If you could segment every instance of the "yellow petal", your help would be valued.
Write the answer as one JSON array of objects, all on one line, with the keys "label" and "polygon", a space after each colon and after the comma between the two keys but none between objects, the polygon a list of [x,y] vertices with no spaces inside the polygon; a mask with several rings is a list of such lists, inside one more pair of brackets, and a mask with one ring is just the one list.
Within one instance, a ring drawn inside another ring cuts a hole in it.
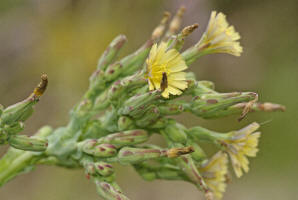
[{"label": "yellow petal", "polygon": [[168,82],[168,84],[174,87],[182,90],[186,89],[188,85],[186,81],[181,81],[171,80],[171,78]]},{"label": "yellow petal", "polygon": [[169,93],[174,95],[178,95],[183,94],[181,93],[183,92],[178,89],[169,85],[168,87]]}]

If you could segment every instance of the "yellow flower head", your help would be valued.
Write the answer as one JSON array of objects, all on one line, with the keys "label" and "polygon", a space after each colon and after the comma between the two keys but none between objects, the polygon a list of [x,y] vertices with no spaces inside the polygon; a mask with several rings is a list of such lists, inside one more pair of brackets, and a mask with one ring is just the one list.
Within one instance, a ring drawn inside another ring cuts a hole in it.
[{"label": "yellow flower head", "polygon": [[258,147],[258,141],[261,133],[259,132],[253,132],[255,131],[259,128],[259,124],[257,123],[253,123],[238,131],[232,133],[231,139],[222,141],[222,143],[226,148],[226,150],[229,155],[230,156],[233,168],[237,177],[241,177],[243,174],[242,168],[246,173],[249,171],[249,166],[248,168],[249,162],[247,158],[248,157],[255,157],[257,152],[258,152],[257,145]]},{"label": "yellow flower head", "polygon": [[211,191],[217,199],[221,199],[222,197],[222,193],[225,192],[226,186],[226,177],[228,169],[227,165],[228,163],[228,159],[226,153],[222,153],[221,151],[217,153],[209,160],[200,167],[199,170],[205,181],[207,185],[210,189]]},{"label": "yellow flower head", "polygon": [[212,11],[211,15],[207,29],[203,35],[201,39],[197,45],[197,47],[198,45],[200,50],[205,51],[205,50],[210,53],[226,53],[231,54],[235,56],[239,56],[242,52],[242,48],[237,40],[239,40],[240,36],[238,32],[236,32],[233,26],[229,26],[228,21],[227,23],[226,16],[222,13],[218,13],[217,15],[216,11]]},{"label": "yellow flower head", "polygon": [[160,45],[154,44],[146,61],[147,67],[146,77],[148,80],[150,90],[159,89],[163,90],[162,96],[169,99],[169,94],[178,95],[182,94],[182,90],[187,88],[186,76],[186,72],[181,72],[187,68],[187,67],[182,57],[176,49],[167,50],[167,45],[164,41]]}]

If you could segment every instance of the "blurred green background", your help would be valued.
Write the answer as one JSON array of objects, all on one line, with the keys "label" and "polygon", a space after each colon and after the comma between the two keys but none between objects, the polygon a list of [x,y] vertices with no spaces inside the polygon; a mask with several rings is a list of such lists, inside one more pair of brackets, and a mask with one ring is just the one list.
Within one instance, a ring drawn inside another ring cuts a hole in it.
[{"label": "blurred green background", "polygon": [[[263,200],[298,199],[298,134],[297,130],[298,114],[298,11],[298,4],[296,0],[273,1],[269,0],[219,0],[153,0],[149,1],[119,0],[46,0],[0,0],[0,103],[7,106],[21,100],[27,96],[38,82],[40,73],[48,73],[50,83],[47,92],[36,107],[36,112],[26,124],[25,134],[32,135],[41,125],[48,124],[54,127],[64,125],[68,119],[68,112],[74,103],[78,101],[88,85],[88,77],[95,68],[98,58],[108,44],[119,33],[127,35],[128,43],[121,55],[131,52],[142,44],[150,35],[152,30],[158,23],[164,10],[175,12],[181,4],[187,8],[183,25],[199,23],[199,29],[188,38],[186,46],[196,43],[205,28],[211,11],[215,10],[227,13],[228,20],[242,36],[241,42],[244,48],[244,53],[240,58],[227,55],[211,55],[203,57],[191,66],[190,70],[195,71],[199,79],[207,79],[214,82],[218,91],[254,91],[259,93],[260,101],[270,101],[285,104],[288,110],[284,113],[253,113],[240,123],[237,122],[237,116],[216,120],[200,120],[189,115],[179,116],[178,120],[189,126],[199,124],[211,129],[222,131],[237,129],[254,121],[264,123],[261,129],[262,133],[258,157],[250,160],[251,171],[240,179],[233,178],[224,196],[225,200]],[[97,195],[93,184],[84,177],[83,170],[68,170],[56,167],[40,166],[33,172],[18,177],[0,189],[0,200],[67,200],[100,199]],[[166,181],[144,182],[131,168],[118,166],[117,174],[119,183],[132,200],[180,200],[185,199],[189,200],[204,199],[192,184],[176,181]],[[4,152],[7,147],[0,147],[0,154]]]}]

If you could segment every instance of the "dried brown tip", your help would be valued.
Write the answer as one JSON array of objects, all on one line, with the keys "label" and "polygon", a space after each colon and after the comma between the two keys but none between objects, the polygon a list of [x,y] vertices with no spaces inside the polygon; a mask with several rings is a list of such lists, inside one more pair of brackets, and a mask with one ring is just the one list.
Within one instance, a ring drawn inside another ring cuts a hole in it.
[{"label": "dried brown tip", "polygon": [[42,96],[46,89],[48,84],[48,78],[46,74],[42,74],[41,78],[41,82],[38,85],[34,90],[31,96],[36,99],[37,99],[41,96]]},{"label": "dried brown tip", "polygon": [[152,38],[154,40],[156,40],[160,38],[163,34],[165,29],[165,27],[171,15],[169,12],[165,11],[162,19],[160,22],[160,24],[156,27],[152,33],[151,39]]},{"label": "dried brown tip", "polygon": [[185,27],[182,31],[182,33],[181,31],[182,37],[186,37],[190,34],[196,29],[198,28],[198,24],[193,24],[193,25]]},{"label": "dried brown tip", "polygon": [[249,112],[250,112],[253,106],[258,100],[258,94],[256,93],[252,93],[253,96],[254,94],[254,99],[248,102],[245,106],[242,112],[242,113],[238,119],[239,123],[242,119],[244,119],[248,113]]},{"label": "dried brown tip", "polygon": [[167,152],[167,157],[172,158],[174,158],[182,155],[187,154],[194,152],[194,148],[191,146],[188,147],[176,148],[169,149]]},{"label": "dried brown tip", "polygon": [[166,72],[163,72],[162,74],[162,78],[160,86],[162,92],[168,87],[168,83],[167,76]]},{"label": "dried brown tip", "polygon": [[270,103],[271,102],[267,102],[263,103],[259,103],[255,105],[257,106],[259,110],[267,112],[278,111],[282,111],[282,112],[286,111],[286,107],[282,105],[278,104]]}]

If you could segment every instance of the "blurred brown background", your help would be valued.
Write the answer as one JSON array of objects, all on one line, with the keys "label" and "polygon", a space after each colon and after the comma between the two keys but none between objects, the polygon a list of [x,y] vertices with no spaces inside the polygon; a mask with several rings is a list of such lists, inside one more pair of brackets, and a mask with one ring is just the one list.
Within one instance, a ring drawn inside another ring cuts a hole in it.
[{"label": "blurred brown background", "polygon": [[[253,113],[240,123],[236,122],[237,116],[216,120],[200,120],[194,117],[184,122],[182,117],[177,118],[188,126],[199,124],[218,131],[226,131],[239,128],[253,121],[264,122],[258,157],[250,160],[251,171],[240,179],[233,178],[224,196],[225,200],[263,200],[298,199],[298,147],[298,134],[297,130],[298,110],[298,5],[296,0],[273,1],[269,0],[220,0],[153,0],[149,1],[117,0],[112,1],[86,0],[0,0],[0,103],[6,106],[14,103],[26,97],[38,82],[40,74],[44,72],[48,74],[50,82],[48,90],[36,108],[36,112],[26,124],[25,134],[33,134],[41,125],[48,124],[54,127],[66,124],[68,117],[68,112],[74,103],[78,101],[88,85],[88,77],[95,68],[98,58],[111,39],[121,33],[125,34],[129,41],[121,55],[128,53],[140,46],[149,36],[165,10],[173,12],[181,5],[185,5],[187,9],[183,25],[199,23],[199,29],[187,41],[187,46],[196,42],[205,28],[212,10],[223,11],[228,17],[228,21],[235,26],[242,36],[241,42],[244,48],[244,53],[240,58],[224,55],[213,55],[205,56],[191,66],[190,70],[195,71],[199,79],[207,79],[213,81],[219,91],[254,91],[260,94],[260,100],[277,102],[287,106],[287,113]],[[100,199],[96,193],[94,185],[85,178],[82,170],[67,170],[62,168],[42,166],[30,174],[19,176],[0,189],[0,200],[67,200]],[[117,173],[119,182],[131,200],[185,200],[203,199],[201,193],[189,183],[164,181],[144,182],[130,167],[119,167]],[[6,147],[1,147],[0,151],[4,152]]]}]

